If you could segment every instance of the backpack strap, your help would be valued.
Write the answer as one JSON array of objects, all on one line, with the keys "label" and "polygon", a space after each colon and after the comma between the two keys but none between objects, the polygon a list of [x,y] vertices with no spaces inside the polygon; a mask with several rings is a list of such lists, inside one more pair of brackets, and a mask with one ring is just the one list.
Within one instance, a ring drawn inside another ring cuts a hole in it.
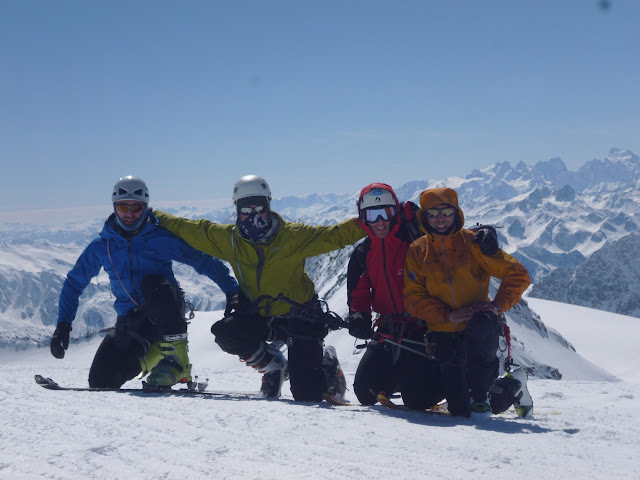
[{"label": "backpack strap", "polygon": [[351,302],[351,295],[361,278],[367,271],[366,259],[371,246],[371,239],[367,236],[363,241],[356,246],[349,261],[347,271],[347,300],[349,305]]},{"label": "backpack strap", "polygon": [[400,217],[402,221],[406,235],[408,241],[411,243],[424,235],[420,227],[418,216],[419,206],[410,201],[407,201],[400,204]]}]

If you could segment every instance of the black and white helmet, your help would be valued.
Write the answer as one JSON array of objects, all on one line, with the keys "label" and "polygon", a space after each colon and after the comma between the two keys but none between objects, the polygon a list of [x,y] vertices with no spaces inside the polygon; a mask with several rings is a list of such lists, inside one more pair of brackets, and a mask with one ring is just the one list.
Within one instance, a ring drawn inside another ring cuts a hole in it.
[{"label": "black and white helmet", "polygon": [[144,181],[138,177],[129,175],[121,178],[117,181],[113,189],[112,198],[112,203],[124,200],[130,200],[139,201],[148,204],[149,202],[149,191]]}]

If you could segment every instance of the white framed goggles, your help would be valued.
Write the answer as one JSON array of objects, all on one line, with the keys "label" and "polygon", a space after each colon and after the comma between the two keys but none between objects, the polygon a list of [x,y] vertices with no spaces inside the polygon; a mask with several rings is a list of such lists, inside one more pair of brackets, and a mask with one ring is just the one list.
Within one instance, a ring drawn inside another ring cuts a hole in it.
[{"label": "white framed goggles", "polygon": [[267,211],[267,207],[264,205],[258,205],[256,206],[249,206],[238,208],[239,213],[243,214],[244,215],[251,215],[254,211],[259,214],[261,214]]},{"label": "white framed goggles", "polygon": [[362,211],[361,214],[363,220],[368,223],[374,223],[380,219],[380,218],[385,221],[390,221],[396,216],[397,212],[396,207],[392,206],[385,206],[381,207],[376,207],[368,208]]}]

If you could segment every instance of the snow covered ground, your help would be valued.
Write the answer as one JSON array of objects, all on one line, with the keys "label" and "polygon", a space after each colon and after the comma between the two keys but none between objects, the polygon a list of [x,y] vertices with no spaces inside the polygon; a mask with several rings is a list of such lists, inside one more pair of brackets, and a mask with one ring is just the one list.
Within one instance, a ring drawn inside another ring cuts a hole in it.
[{"label": "snow covered ground", "polygon": [[[202,479],[358,479],[362,478],[441,479],[637,479],[640,475],[640,361],[635,344],[640,336],[640,320],[598,311],[534,299],[527,299],[546,324],[564,334],[581,355],[621,378],[620,382],[531,380],[528,385],[535,401],[534,420],[520,420],[511,412],[482,421],[391,410],[380,407],[335,407],[293,402],[287,385],[280,401],[174,397],[128,393],[50,392],[34,384],[34,373],[53,378],[63,386],[86,386],[89,366],[100,339],[71,344],[65,360],[55,360],[46,349],[0,352],[0,446],[0,479]],[[209,389],[235,391],[257,390],[260,380],[259,375],[217,348],[209,331],[211,323],[221,317],[220,312],[198,313],[190,328],[192,361],[199,376],[209,378]],[[350,386],[357,363],[351,339],[345,339],[346,332],[333,332],[328,341],[338,345]],[[549,359],[563,371],[562,359]],[[134,380],[125,386],[134,387],[140,383]]]}]

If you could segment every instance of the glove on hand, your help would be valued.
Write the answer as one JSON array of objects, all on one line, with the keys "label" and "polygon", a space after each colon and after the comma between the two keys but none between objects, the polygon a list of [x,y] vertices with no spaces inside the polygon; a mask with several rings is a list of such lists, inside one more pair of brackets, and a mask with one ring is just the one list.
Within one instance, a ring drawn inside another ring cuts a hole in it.
[{"label": "glove on hand", "polygon": [[56,358],[60,359],[64,358],[65,354],[65,350],[67,350],[69,344],[70,332],[72,329],[71,324],[64,322],[60,322],[57,326],[52,337],[50,344],[50,348],[52,355]]},{"label": "glove on hand", "polygon": [[483,254],[487,256],[491,256],[497,252],[499,248],[496,230],[493,226],[487,225],[479,225],[477,229],[476,233],[473,239],[473,242],[479,245]]},{"label": "glove on hand", "polygon": [[371,339],[374,333],[374,332],[371,326],[371,320],[370,316],[366,316],[359,312],[356,312],[349,315],[346,319],[349,325],[349,334],[357,338],[364,339]]}]

